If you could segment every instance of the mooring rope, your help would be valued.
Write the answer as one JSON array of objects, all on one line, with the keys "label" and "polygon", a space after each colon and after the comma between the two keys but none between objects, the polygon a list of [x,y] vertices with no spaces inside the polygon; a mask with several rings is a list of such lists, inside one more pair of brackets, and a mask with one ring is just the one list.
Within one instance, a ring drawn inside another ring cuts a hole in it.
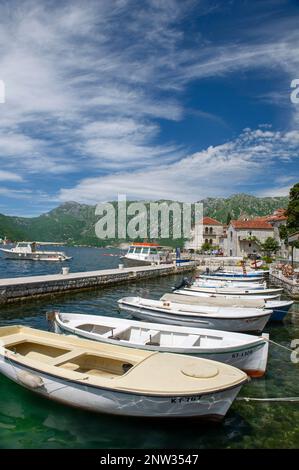
[{"label": "mooring rope", "polygon": [[246,397],[237,397],[236,400],[239,401],[243,401],[247,402],[251,401],[264,402],[295,402],[295,403],[299,402],[299,397],[286,397],[268,398],[264,398]]},{"label": "mooring rope", "polygon": [[264,338],[265,340],[266,341],[277,346],[286,350],[292,353],[293,351],[294,353],[294,349],[289,348],[283,345],[281,345],[281,344],[269,339],[270,338]]}]

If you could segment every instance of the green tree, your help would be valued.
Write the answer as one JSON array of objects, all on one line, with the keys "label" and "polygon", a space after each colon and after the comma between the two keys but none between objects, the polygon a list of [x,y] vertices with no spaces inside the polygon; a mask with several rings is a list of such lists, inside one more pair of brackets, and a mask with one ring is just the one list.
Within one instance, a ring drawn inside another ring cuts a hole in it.
[{"label": "green tree", "polygon": [[231,214],[232,213],[228,212],[226,222],[227,225],[229,225],[232,218]]},{"label": "green tree", "polygon": [[280,239],[286,242],[288,241],[288,230],[286,225],[281,225],[279,228],[279,233]]},{"label": "green tree", "polygon": [[290,189],[289,203],[287,208],[287,212],[286,212],[288,220],[287,221],[287,227],[290,233],[293,233],[299,230],[299,183],[297,183]]},{"label": "green tree", "polygon": [[278,251],[279,247],[279,243],[272,237],[268,237],[262,245],[262,247],[263,251],[268,255],[266,256],[271,256],[272,253],[276,253]]},{"label": "green tree", "polygon": [[209,243],[206,242],[202,245],[201,250],[204,251],[208,251],[212,249],[212,245]]}]

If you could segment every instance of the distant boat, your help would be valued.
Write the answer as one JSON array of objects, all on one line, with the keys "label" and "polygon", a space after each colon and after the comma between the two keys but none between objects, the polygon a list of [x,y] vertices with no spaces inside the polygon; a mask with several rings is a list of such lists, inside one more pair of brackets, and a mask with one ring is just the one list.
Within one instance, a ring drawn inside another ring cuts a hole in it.
[{"label": "distant boat", "polygon": [[169,251],[167,252],[164,247],[155,243],[139,242],[133,242],[129,247],[127,253],[120,258],[125,264],[129,266],[134,265],[147,265],[156,264],[164,262],[172,262],[172,255]]},{"label": "distant boat", "polygon": [[40,251],[36,249],[36,243],[34,242],[30,243],[26,242],[19,242],[14,248],[8,249],[0,248],[0,250],[4,255],[8,259],[21,260],[44,261],[67,261],[72,258],[67,256],[64,252],[52,251]]},{"label": "distant boat", "polygon": [[55,312],[54,317],[56,333],[78,334],[76,335],[101,342],[134,348],[163,352],[186,354],[226,363],[242,369],[251,377],[262,377],[266,370],[269,344],[267,340],[269,335],[256,336],[215,330],[192,328],[156,323],[150,323],[119,318],[95,315],[64,313]]},{"label": "distant boat", "polygon": [[204,418],[210,420],[222,420],[242,387],[249,379],[243,371],[226,364],[201,358],[140,350],[101,343],[72,336],[60,335],[21,326],[0,327],[0,372],[18,384],[44,397],[61,403],[90,411],[118,415],[157,418]]},{"label": "distant boat", "polygon": [[261,332],[270,318],[272,310],[249,308],[233,308],[204,306],[177,304],[167,301],[162,301],[137,297],[124,297],[118,301],[119,307],[131,313],[134,317],[155,322],[192,327],[212,329],[236,332]]}]

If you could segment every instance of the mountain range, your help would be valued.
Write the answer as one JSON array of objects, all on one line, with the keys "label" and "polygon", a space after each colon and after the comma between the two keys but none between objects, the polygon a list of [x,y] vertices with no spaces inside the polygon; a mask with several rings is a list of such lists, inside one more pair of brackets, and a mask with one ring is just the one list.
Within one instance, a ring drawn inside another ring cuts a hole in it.
[{"label": "mountain range", "polygon": [[[114,239],[101,240],[96,237],[95,232],[95,225],[100,216],[95,216],[95,206],[86,205],[73,202],[66,202],[49,212],[33,218],[17,217],[0,214],[0,238],[6,237],[14,241],[29,240],[56,242],[62,242],[70,244],[95,245],[100,246],[118,243],[125,240]],[[276,208],[286,208],[288,203],[288,197],[257,197],[245,194],[237,194],[227,198],[207,198],[197,202],[203,202],[204,215],[214,218],[225,224],[229,219],[236,219],[240,217],[250,217],[259,216],[271,214]],[[167,240],[163,239],[163,245],[167,244]],[[115,208],[118,202],[112,202]],[[169,240],[169,244],[173,244],[174,241]],[[148,201],[144,203],[148,207]],[[177,240],[174,244],[178,244]]]}]

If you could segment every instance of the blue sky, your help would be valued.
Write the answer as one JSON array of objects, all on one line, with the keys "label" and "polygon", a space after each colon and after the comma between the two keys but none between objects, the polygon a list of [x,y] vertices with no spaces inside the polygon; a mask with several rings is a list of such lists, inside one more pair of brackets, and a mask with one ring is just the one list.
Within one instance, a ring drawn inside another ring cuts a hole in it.
[{"label": "blue sky", "polygon": [[37,215],[70,200],[89,204],[116,199],[118,193],[126,194],[128,199],[168,199],[195,201],[205,197],[225,197],[238,192],[245,192],[259,196],[287,195],[291,185],[298,180],[299,132],[299,105],[290,102],[291,81],[299,77],[299,2],[288,0],[230,0],[152,0],[42,1],[0,1],[0,78],[6,85],[6,100],[0,107],[0,213],[30,216]]}]

